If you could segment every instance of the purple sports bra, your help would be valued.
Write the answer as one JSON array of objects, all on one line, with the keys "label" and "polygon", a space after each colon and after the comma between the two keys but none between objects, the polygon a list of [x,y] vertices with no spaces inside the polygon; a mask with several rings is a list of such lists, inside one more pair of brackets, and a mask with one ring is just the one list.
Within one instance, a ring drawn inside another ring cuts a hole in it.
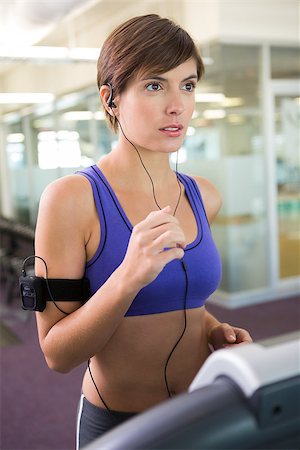
[{"label": "purple sports bra", "polygon": [[[76,172],[86,177],[90,181],[100,221],[101,235],[99,246],[94,256],[86,263],[85,276],[89,279],[92,296],[100,288],[120,264],[124,258],[133,227],[125,213],[114,192],[98,166],[94,165]],[[198,230],[196,239],[186,246],[184,259],[188,274],[188,289],[186,303],[186,309],[202,307],[206,300],[218,287],[221,277],[221,262],[219,254],[213,240],[198,186],[192,177],[178,173],[179,180],[184,185],[186,194],[196,219]],[[186,281],[185,274],[180,260],[173,260],[168,264],[153,282],[141,289],[124,316],[136,316],[160,313],[184,309],[184,304]]]}]

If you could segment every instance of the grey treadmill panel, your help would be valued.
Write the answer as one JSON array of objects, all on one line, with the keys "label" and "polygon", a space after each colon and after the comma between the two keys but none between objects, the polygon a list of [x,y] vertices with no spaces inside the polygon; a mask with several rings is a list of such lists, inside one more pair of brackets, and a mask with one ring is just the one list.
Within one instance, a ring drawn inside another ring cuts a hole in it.
[{"label": "grey treadmill panel", "polygon": [[289,449],[300,449],[300,340],[291,341],[268,347],[253,344],[217,351],[209,357],[191,384],[189,391],[165,402],[142,413],[107,433],[85,448],[85,450],[169,450],[252,449]]}]

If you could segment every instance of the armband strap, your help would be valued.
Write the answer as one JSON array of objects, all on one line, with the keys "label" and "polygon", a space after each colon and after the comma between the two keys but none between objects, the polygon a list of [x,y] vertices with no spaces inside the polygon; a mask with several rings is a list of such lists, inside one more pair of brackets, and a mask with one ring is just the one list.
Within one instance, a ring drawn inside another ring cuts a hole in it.
[{"label": "armband strap", "polygon": [[86,302],[90,296],[90,286],[88,278],[76,279],[49,279],[33,276],[23,276],[19,278],[19,284],[23,310],[24,309],[38,311],[42,311],[45,309],[47,301],[61,302],[70,301],[77,301]]},{"label": "armband strap", "polygon": [[[43,296],[46,301],[51,301],[52,298],[56,301],[86,301],[90,296],[90,287],[88,278],[76,279],[46,279],[42,278]],[[52,297],[50,296],[49,290],[47,286],[47,281],[49,286]]]}]

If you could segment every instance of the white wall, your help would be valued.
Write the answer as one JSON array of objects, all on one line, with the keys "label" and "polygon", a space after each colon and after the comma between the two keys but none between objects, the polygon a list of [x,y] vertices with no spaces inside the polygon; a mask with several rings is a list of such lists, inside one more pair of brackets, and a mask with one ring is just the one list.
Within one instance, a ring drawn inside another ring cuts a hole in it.
[{"label": "white wall", "polygon": [[[108,11],[105,5],[101,2],[80,16],[61,22],[49,36],[42,41],[42,45],[67,45],[71,43],[81,46],[87,46],[100,47],[104,39],[115,26],[125,20],[136,15],[148,13],[157,13],[163,16],[169,16],[186,28],[197,41],[201,44],[211,40],[219,39],[223,40],[230,39],[240,42],[247,40],[259,42],[265,40],[284,43],[299,41],[299,4],[297,0],[159,0],[110,0]],[[76,90],[95,83],[96,75],[95,64],[69,64],[35,65],[23,63],[14,65],[8,70],[0,75],[0,84],[2,92],[52,92],[57,95]]]},{"label": "white wall", "polygon": [[220,32],[219,0],[185,0],[183,3],[184,12],[183,16],[184,20],[184,26],[194,39],[200,43],[204,43],[218,39]]},{"label": "white wall", "polygon": [[299,4],[298,0],[184,0],[184,17],[186,29],[189,29],[195,39],[201,43],[216,39],[223,40],[246,41],[252,41],[256,42],[263,41],[282,43],[292,43],[294,44],[299,42]]},{"label": "white wall", "polygon": [[299,42],[299,0],[219,0],[220,10],[220,34],[222,38],[229,39],[231,38],[236,39],[273,42],[286,43],[295,43]]}]

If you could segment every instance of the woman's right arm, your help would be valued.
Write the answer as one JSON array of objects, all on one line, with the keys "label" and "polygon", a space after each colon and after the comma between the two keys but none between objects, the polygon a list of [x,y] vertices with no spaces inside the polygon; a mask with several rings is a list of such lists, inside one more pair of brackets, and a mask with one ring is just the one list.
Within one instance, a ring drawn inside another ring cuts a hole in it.
[{"label": "woman's right arm", "polygon": [[[86,303],[57,301],[58,307],[70,314],[65,315],[56,308],[53,302],[48,302],[44,311],[36,313],[40,345],[50,368],[60,372],[67,372],[92,357],[102,349],[117,329],[130,305],[140,289],[152,281],[170,260],[183,257],[183,250],[176,245],[185,246],[185,239],[176,219],[166,210],[151,213],[146,219],[134,227],[125,258],[108,279]],[[95,213],[92,191],[88,181],[82,177],[75,175],[57,180],[46,189],[41,198],[36,231],[35,245],[36,255],[42,257],[47,262],[49,278],[62,278],[77,279],[83,277],[86,263],[86,248],[92,232],[92,219]],[[36,276],[45,276],[45,269],[41,260],[36,260]],[[164,247],[171,250],[163,251]]]}]

